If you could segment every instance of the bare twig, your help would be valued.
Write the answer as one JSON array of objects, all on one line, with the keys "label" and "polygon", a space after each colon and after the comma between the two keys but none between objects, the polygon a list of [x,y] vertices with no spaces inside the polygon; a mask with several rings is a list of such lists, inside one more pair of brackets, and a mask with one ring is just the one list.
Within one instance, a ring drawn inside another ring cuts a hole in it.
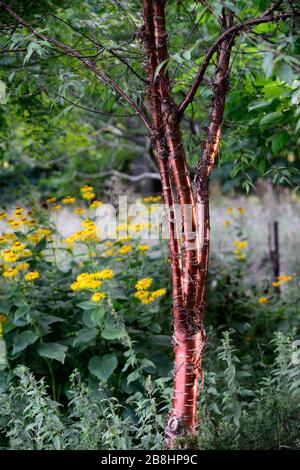
[{"label": "bare twig", "polygon": [[151,179],[160,180],[161,178],[159,173],[145,172],[138,175],[129,175],[125,173],[120,172],[116,170],[109,170],[107,171],[90,174],[79,172],[77,172],[77,174],[83,177],[90,178],[98,178],[102,177],[109,176],[109,175],[114,176],[134,182],[136,182],[146,178]]},{"label": "bare twig", "polygon": [[65,44],[60,42],[54,38],[43,34],[37,31],[24,20],[15,12],[4,2],[0,0],[0,5],[20,24],[31,32],[35,36],[40,39],[46,41],[54,46],[59,49],[64,51],[67,55],[75,58],[81,61],[87,68],[91,70],[99,77],[101,81],[107,85],[112,89],[120,96],[134,109],[136,113],[141,119],[148,131],[151,132],[151,127],[147,117],[134,101],[119,87],[117,83],[95,65],[91,60],[84,57],[76,51],[71,47]]},{"label": "bare twig", "polygon": [[195,78],[191,86],[189,91],[177,109],[181,116],[185,110],[194,98],[197,91],[201,83],[207,68],[213,55],[218,49],[219,45],[222,44],[225,39],[236,36],[245,30],[251,29],[259,24],[271,22],[278,22],[284,19],[294,16],[300,16],[300,11],[278,13],[276,16],[273,11],[268,15],[264,14],[260,17],[242,22],[227,29],[222,33],[219,36],[208,50],[199,68]]}]

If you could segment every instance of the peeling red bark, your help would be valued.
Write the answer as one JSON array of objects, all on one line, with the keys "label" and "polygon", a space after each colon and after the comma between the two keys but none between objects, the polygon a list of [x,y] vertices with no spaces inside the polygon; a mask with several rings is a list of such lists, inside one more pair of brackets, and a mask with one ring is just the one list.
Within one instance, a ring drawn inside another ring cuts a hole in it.
[{"label": "peeling red bark", "polygon": [[[166,426],[166,446],[172,448],[176,438],[184,436],[196,437],[198,424],[197,404],[199,387],[199,376],[203,377],[201,365],[206,338],[203,322],[204,315],[209,246],[209,227],[208,186],[209,176],[219,144],[227,84],[227,78],[232,38],[226,36],[219,49],[218,64],[215,77],[210,122],[203,148],[201,160],[197,168],[196,181],[197,192],[194,194],[181,136],[180,115],[172,95],[170,82],[166,66],[168,59],[168,40],[165,21],[165,2],[161,0],[143,0],[143,10],[144,24],[141,35],[146,48],[148,60],[148,74],[150,82],[149,94],[152,122],[152,137],[162,180],[165,205],[170,210],[177,196],[181,210],[183,247],[180,245],[176,231],[177,220],[176,213],[169,219],[170,243],[170,255],[172,267],[173,299],[173,315],[174,331],[173,335],[174,361],[174,385],[172,407],[169,413]],[[223,27],[230,27],[232,17],[223,13],[222,23]]]}]

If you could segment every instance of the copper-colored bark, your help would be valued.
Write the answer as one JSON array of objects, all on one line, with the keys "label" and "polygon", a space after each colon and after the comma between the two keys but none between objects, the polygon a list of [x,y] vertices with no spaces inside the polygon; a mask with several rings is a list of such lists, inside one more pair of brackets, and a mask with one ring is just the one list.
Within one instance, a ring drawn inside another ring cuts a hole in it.
[{"label": "copper-colored bark", "polygon": [[[148,74],[150,81],[149,95],[152,121],[152,136],[162,179],[164,200],[168,209],[174,204],[175,196],[172,189],[173,185],[181,208],[183,246],[181,250],[176,231],[176,214],[169,220],[170,240],[170,254],[172,265],[173,299],[173,318],[174,324],[173,343],[175,359],[173,400],[166,427],[166,445],[171,448],[175,438],[181,436],[196,436],[198,423],[197,414],[197,406],[199,377],[202,373],[201,364],[205,341],[205,332],[203,324],[209,247],[209,230],[208,185],[209,176],[219,144],[221,125],[227,88],[227,77],[232,39],[226,36],[220,47],[218,65],[214,85],[214,95],[209,127],[203,147],[202,159],[198,166],[196,180],[197,192],[195,197],[181,136],[180,125],[180,116],[172,95],[170,82],[166,68],[168,58],[168,41],[165,20],[165,2],[161,0],[143,0],[144,26],[142,32],[142,38],[146,47],[148,59]],[[223,14],[224,27],[229,27],[227,16]]]}]

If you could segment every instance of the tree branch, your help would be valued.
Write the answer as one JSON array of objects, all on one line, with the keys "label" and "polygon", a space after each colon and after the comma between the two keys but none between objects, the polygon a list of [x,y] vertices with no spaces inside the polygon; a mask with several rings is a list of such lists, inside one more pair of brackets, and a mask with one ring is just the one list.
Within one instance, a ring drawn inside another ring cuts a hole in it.
[{"label": "tree branch", "polygon": [[102,177],[109,176],[109,175],[114,176],[134,182],[136,182],[146,178],[151,179],[160,180],[161,178],[159,173],[157,173],[145,172],[138,175],[129,175],[125,173],[120,172],[116,170],[109,170],[107,171],[90,174],[79,172],[76,173],[79,175],[88,178],[98,178]]},{"label": "tree branch", "polygon": [[[270,15],[265,13],[261,16],[259,18],[251,19],[233,26],[225,30],[217,39],[208,50],[198,70],[198,71],[189,91],[178,107],[179,116],[183,114],[185,110],[193,100],[204,76],[206,70],[213,55],[218,49],[219,45],[222,44],[225,39],[236,36],[245,30],[251,29],[259,24],[271,22],[277,22],[295,16],[300,16],[300,11],[279,13],[275,16],[274,13],[275,5],[266,12],[271,11]],[[281,2],[276,2],[276,7],[277,9]]]},{"label": "tree branch", "polygon": [[54,46],[59,49],[64,51],[66,54],[79,60],[89,69],[93,71],[100,79],[104,83],[112,89],[120,96],[134,109],[136,113],[141,119],[148,131],[151,132],[151,126],[146,115],[143,112],[131,98],[105,73],[101,70],[90,60],[84,57],[76,51],[69,46],[56,40],[56,39],[43,34],[37,31],[24,20],[15,12],[4,2],[0,0],[0,4],[17,22],[30,31],[33,35],[42,40],[46,41]]}]

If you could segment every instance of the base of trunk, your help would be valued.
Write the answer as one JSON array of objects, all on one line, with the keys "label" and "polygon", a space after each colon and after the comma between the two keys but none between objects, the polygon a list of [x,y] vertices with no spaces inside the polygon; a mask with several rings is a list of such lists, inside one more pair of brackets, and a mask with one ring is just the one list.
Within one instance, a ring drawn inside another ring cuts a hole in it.
[{"label": "base of trunk", "polygon": [[168,416],[165,432],[165,444],[166,448],[196,448],[196,443],[198,432],[198,415],[197,408],[199,384],[199,375],[203,380],[203,374],[201,366],[203,352],[205,344],[205,331],[203,327],[195,333],[189,333],[175,331],[173,338],[174,346],[175,363],[174,370],[174,385],[172,407]]}]

